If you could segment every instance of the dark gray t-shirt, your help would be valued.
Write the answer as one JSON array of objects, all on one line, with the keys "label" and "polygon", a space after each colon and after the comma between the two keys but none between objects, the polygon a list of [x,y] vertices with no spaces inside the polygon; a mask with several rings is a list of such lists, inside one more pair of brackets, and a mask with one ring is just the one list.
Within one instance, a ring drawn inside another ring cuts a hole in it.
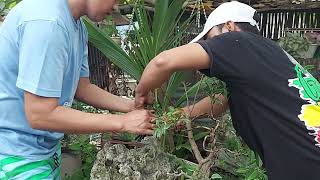
[{"label": "dark gray t-shirt", "polygon": [[228,90],[230,94],[229,100],[229,104],[234,126],[238,134],[241,136],[251,149],[258,152],[264,163],[270,180],[320,180],[320,105],[319,101],[320,93],[320,85],[313,77],[308,74],[304,74],[304,69],[290,61],[288,57],[284,52],[275,42],[255,34],[244,32],[229,32],[204,41],[197,42],[205,49],[211,59],[211,64],[209,70],[202,70],[207,76],[214,76],[226,82]]}]

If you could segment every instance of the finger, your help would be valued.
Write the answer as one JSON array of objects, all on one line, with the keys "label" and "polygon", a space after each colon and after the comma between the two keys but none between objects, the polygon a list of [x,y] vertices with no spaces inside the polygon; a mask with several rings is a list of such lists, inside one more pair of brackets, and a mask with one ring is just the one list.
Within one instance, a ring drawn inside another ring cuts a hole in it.
[{"label": "finger", "polygon": [[142,103],[137,103],[139,104],[135,104],[135,108],[138,110],[140,110],[144,109],[144,104]]},{"label": "finger", "polygon": [[149,104],[153,104],[154,100],[155,100],[154,96],[152,92],[150,92],[147,97],[146,99],[146,103]]},{"label": "finger", "polygon": [[155,127],[155,125],[151,123],[147,123],[145,126],[146,129],[154,129]]},{"label": "finger", "polygon": [[155,115],[152,111],[148,111],[148,115],[151,117],[155,117]]},{"label": "finger", "polygon": [[144,98],[140,97],[136,97],[135,100],[135,108],[140,109],[142,109],[144,106]]},{"label": "finger", "polygon": [[147,123],[151,122],[153,121],[151,120],[156,118],[156,116],[152,114],[148,111],[145,111],[146,114],[144,114],[144,121],[149,122]]},{"label": "finger", "polygon": [[149,129],[147,130],[145,130],[141,131],[141,134],[144,135],[153,135],[154,131]]},{"label": "finger", "polygon": [[150,105],[153,104],[154,100],[154,98],[152,97],[148,97],[146,101],[146,103]]},{"label": "finger", "polygon": [[151,118],[150,122],[153,123],[157,122],[156,121],[156,118]]}]

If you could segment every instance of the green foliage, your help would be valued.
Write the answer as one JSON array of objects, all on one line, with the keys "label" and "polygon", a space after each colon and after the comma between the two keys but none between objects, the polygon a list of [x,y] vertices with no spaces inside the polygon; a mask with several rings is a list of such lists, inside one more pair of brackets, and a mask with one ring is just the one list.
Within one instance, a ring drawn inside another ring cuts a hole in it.
[{"label": "green foliage", "polygon": [[267,175],[266,177],[265,171],[262,166],[262,162],[260,158],[257,154],[252,151],[249,151],[248,154],[249,161],[248,161],[239,168],[238,168],[237,172],[239,176],[246,180],[267,180]]},{"label": "green foliage", "polygon": [[228,149],[228,150],[235,151],[239,150],[241,149],[243,145],[239,138],[235,136],[232,136],[225,140],[224,145],[224,147]]},{"label": "green foliage", "polygon": [[304,57],[302,57],[302,52],[304,52],[308,51],[310,44],[306,37],[299,35],[301,34],[295,33],[287,33],[285,37],[280,38],[279,45],[285,50],[292,56],[296,59],[300,59]]},{"label": "green foliage", "polygon": [[211,176],[211,179],[222,179],[222,178],[219,174],[215,173]]},{"label": "green foliage", "polygon": [[135,134],[128,133],[124,132],[126,133],[120,133],[118,136],[118,138],[122,141],[128,142],[133,141],[139,136]]},{"label": "green foliage", "polygon": [[[72,175],[67,177],[66,180],[89,180],[90,178],[90,173],[93,165],[96,158],[96,155],[98,151],[96,145],[90,143],[90,135],[71,135],[71,137],[66,137],[70,135],[65,135],[65,138],[70,138],[70,143],[67,143],[67,149],[73,151],[71,152],[80,156],[82,165],[81,168]],[[72,108],[83,112],[90,113],[96,113],[100,114],[105,112],[105,111],[98,109],[81,102],[76,101],[72,104]],[[103,136],[109,136],[111,135],[107,133]]]},{"label": "green foliage", "polygon": [[304,69],[312,74],[317,73],[317,66],[315,65],[307,65],[303,67]]},{"label": "green foliage", "polygon": [[85,23],[88,30],[89,36],[89,41],[105,55],[117,66],[130,75],[134,78],[139,80],[143,70],[136,61],[136,60],[131,57],[117,44],[102,30],[94,25],[89,19],[84,18],[84,23]]},{"label": "green foliage", "polygon": [[120,0],[119,3],[120,4],[133,4],[135,0]]},{"label": "green foliage", "polygon": [[182,159],[170,154],[168,154],[169,157],[171,161],[175,162],[178,166],[178,170],[180,170],[187,174],[187,175],[192,176],[194,172],[198,170],[198,168],[197,164],[191,162],[185,161],[187,160]]},{"label": "green foliage", "polygon": [[[191,154],[192,152],[190,143],[186,140],[184,143],[180,142],[181,143],[177,143],[176,149],[178,150],[182,148],[184,148],[190,151]],[[194,133],[194,140],[197,141],[202,139],[210,133],[208,132],[202,131],[198,131]]]},{"label": "green foliage", "polygon": [[[226,97],[227,97],[227,93],[226,84],[223,82],[214,77],[212,78],[210,78],[206,76],[202,76],[201,80],[195,84],[195,85],[188,89],[184,95],[180,97],[178,101],[176,102],[176,106],[179,107],[191,97],[196,95],[200,92],[204,92],[205,94],[203,95],[207,96],[210,96],[212,100],[213,103],[217,101],[217,100],[214,96],[217,94],[222,94]],[[193,102],[189,102],[190,104]]]},{"label": "green foliage", "polygon": [[117,31],[115,23],[114,21],[112,17],[113,16],[107,16],[104,21],[99,25],[101,26],[99,26],[102,31],[106,34],[111,37],[118,36],[118,29]]},{"label": "green foliage", "polygon": [[15,5],[21,1],[22,0],[0,0],[0,16],[4,16],[7,15],[7,14]]},{"label": "green foliage", "polygon": [[77,101],[76,101],[72,104],[72,108],[83,112],[90,113],[96,113],[101,114],[105,112],[104,110],[98,109],[93,107],[81,102]]},{"label": "green foliage", "polygon": [[182,120],[187,120],[182,109],[177,109],[173,107],[169,106],[168,111],[162,114],[160,114],[156,120],[156,128],[154,132],[154,136],[157,138],[159,138],[166,134],[169,129],[176,125],[176,123]]},{"label": "green foliage", "polygon": [[90,144],[90,139],[88,135],[78,135],[74,142],[73,141],[71,145],[69,145],[69,149],[73,151],[72,152],[80,156],[81,157],[82,165],[81,170],[80,170],[73,175],[67,178],[69,180],[76,179],[89,180],[90,178],[90,173],[96,157],[97,151],[96,145]]},{"label": "green foliage", "polygon": [[232,154],[232,159],[227,159],[231,157],[225,158],[222,158],[223,156],[220,157],[220,164],[227,164],[232,165],[225,168],[231,168],[225,170],[233,175],[233,178],[228,178],[228,174],[224,173],[223,175],[223,179],[233,179],[256,180],[267,180],[266,172],[263,167],[262,162],[258,154],[249,149],[249,147],[237,136],[233,127],[232,126],[231,121],[227,121],[227,135],[225,140],[223,143],[223,149]]}]

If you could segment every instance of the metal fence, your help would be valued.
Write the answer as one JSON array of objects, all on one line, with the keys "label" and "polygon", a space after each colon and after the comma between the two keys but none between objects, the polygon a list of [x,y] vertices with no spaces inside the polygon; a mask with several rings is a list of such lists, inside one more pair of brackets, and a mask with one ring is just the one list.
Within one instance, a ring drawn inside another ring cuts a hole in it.
[{"label": "metal fence", "polygon": [[259,13],[261,17],[260,21],[261,31],[263,36],[274,40],[278,40],[281,37],[285,36],[285,33],[289,31],[297,31],[301,33],[304,33],[308,31],[320,31],[320,6],[319,8],[309,9],[284,10],[278,9],[274,10],[270,10],[260,11]]}]

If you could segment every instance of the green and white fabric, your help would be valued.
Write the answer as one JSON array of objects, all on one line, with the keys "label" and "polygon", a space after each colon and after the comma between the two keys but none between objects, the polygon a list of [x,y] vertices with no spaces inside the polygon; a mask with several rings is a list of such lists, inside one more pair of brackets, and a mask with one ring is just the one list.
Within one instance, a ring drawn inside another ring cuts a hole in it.
[{"label": "green and white fabric", "polygon": [[0,180],[60,180],[61,160],[61,147],[53,156],[48,159],[40,160],[34,160],[16,156],[6,156],[0,155]]}]

